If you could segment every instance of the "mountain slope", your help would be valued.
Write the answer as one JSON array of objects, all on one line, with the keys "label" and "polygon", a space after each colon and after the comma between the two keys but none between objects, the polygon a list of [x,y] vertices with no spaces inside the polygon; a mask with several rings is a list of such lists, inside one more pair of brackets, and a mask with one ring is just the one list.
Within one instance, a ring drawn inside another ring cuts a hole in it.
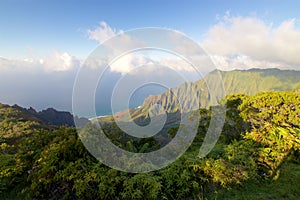
[{"label": "mountain slope", "polygon": [[40,128],[44,127],[43,125],[38,118],[35,117],[19,110],[8,105],[2,104],[0,104],[0,142],[5,138],[10,138],[17,137],[32,133],[32,130],[36,128]]},{"label": "mountain slope", "polygon": [[[43,128],[53,128],[53,126],[68,126],[73,127],[75,126],[72,114],[68,112],[58,111],[52,108],[48,108],[48,109],[37,112],[32,108],[27,109],[16,105],[11,106],[4,104],[0,104],[0,137],[6,137],[17,136],[14,134],[18,133],[22,134],[27,132],[27,129],[30,133],[30,130],[38,127]],[[78,121],[83,125],[88,122],[88,119],[80,118]]]},{"label": "mountain slope", "polygon": [[[251,69],[249,70],[219,71],[216,70],[208,74],[204,79],[191,83],[185,83],[176,88],[170,89],[159,95],[147,97],[140,108],[135,109],[131,109],[131,117],[136,120],[148,118],[149,108],[157,104],[161,105],[168,113],[172,113],[180,111],[181,109],[185,112],[191,111],[198,107],[204,108],[210,106],[210,93],[206,83],[207,81],[212,83],[217,80],[219,74],[221,75],[224,88],[226,94],[244,93],[243,94],[253,95],[258,92],[267,91],[283,91],[295,89],[300,83],[300,71],[291,70],[269,69]],[[189,95],[195,93],[197,94],[194,96]],[[182,102],[180,106],[179,102]],[[200,101],[196,100],[199,98]]]},{"label": "mountain slope", "polygon": [[282,91],[293,90],[300,82],[300,71],[291,70],[269,69],[251,69],[249,70],[236,70],[228,72],[221,72],[225,89],[227,94],[242,93],[250,95],[253,95],[258,92],[265,91]]}]

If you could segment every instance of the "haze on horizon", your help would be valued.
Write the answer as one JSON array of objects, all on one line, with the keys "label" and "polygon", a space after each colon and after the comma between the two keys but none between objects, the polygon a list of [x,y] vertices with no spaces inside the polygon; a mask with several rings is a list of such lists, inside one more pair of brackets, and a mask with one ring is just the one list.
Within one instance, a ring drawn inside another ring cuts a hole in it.
[{"label": "haze on horizon", "polygon": [[[71,111],[73,86],[78,70],[90,53],[100,44],[110,38],[127,30],[145,27],[159,27],[177,30],[185,34],[200,44],[208,54],[218,69],[225,70],[259,68],[272,68],[300,70],[299,44],[300,38],[300,17],[298,1],[253,1],[247,5],[242,2],[205,1],[184,3],[179,1],[155,1],[144,3],[137,1],[131,1],[130,5],[122,1],[90,1],[84,4],[67,1],[62,2],[58,1],[26,1],[18,2],[14,1],[1,1],[0,6],[0,103],[17,104],[27,107],[31,106],[39,110],[49,107],[53,107],[57,109]],[[112,90],[111,86],[123,75],[129,73],[138,66],[149,63],[158,63],[173,67],[177,71],[186,75],[190,81],[195,81],[195,77],[189,67],[183,62],[171,55],[165,54],[146,54],[129,54],[110,66],[105,79],[106,87],[95,95],[100,101],[99,106],[108,107],[107,102],[101,102],[101,99],[109,99]],[[146,96],[152,93],[160,93],[164,89],[152,87],[137,94],[132,106],[138,106]],[[163,79],[173,79],[163,69],[158,75]],[[209,72],[211,68],[203,68],[204,74]],[[105,114],[109,111],[104,109],[98,112]]]}]

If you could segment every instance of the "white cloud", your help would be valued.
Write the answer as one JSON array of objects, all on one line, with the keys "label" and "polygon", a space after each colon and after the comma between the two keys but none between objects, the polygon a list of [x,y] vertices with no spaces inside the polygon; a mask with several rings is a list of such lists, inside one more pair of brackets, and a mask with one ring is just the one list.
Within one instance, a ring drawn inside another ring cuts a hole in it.
[{"label": "white cloud", "polygon": [[89,29],[87,30],[87,34],[89,39],[99,41],[97,42],[102,43],[106,40],[116,35],[116,34],[123,33],[123,31],[122,30],[116,31],[116,30],[111,28],[106,22],[102,21],[99,24],[100,26],[93,29]]},{"label": "white cloud", "polygon": [[127,54],[117,58],[114,62],[111,63],[110,68],[111,71],[116,72],[123,74],[129,73],[134,69],[143,65],[148,65],[150,69],[152,64],[153,65],[161,65],[172,69],[173,70],[177,71],[180,73],[186,73],[184,72],[190,73],[195,72],[196,69],[190,64],[185,60],[179,57],[173,56],[166,54],[155,57],[152,56],[156,54],[153,52],[142,51],[140,52],[133,52],[129,54]]},{"label": "white cloud", "polygon": [[57,72],[68,71],[75,68],[78,68],[80,64],[80,60],[71,55],[66,52],[61,53],[57,51],[53,51],[52,53],[48,55],[43,58],[35,59],[31,58],[17,59],[3,59],[5,58],[0,59],[0,70],[3,71],[31,71],[32,73],[41,72]]},{"label": "white cloud", "polygon": [[160,64],[171,68],[175,70],[182,71],[186,71],[191,72],[195,71],[195,70],[191,64],[190,64],[186,61],[178,57],[162,57],[159,62]]},{"label": "white cloud", "polygon": [[295,19],[290,19],[282,22],[279,26],[275,27],[272,23],[268,24],[262,20],[254,17],[232,17],[227,14],[223,19],[209,30],[206,37],[202,43],[202,44],[206,50],[221,62],[221,58],[227,60],[233,57],[235,61],[230,61],[229,63],[235,62],[237,66],[238,62],[242,65],[263,67],[263,64],[268,65],[263,68],[270,66],[291,66],[299,69],[300,62],[300,58],[299,54],[300,50],[300,29],[295,28]]},{"label": "white cloud", "polygon": [[142,65],[146,65],[154,63],[148,58],[143,55],[138,54],[134,53],[130,53],[132,54],[127,54],[120,57],[115,60],[110,66],[111,71],[116,72],[122,73],[123,74],[130,73],[130,71]]},{"label": "white cloud", "polygon": [[72,56],[66,52],[62,53],[55,51],[53,54],[40,61],[44,66],[47,71],[67,71],[75,67],[79,66],[79,60]]},{"label": "white cloud", "polygon": [[38,109],[49,107],[54,107],[58,109],[67,110],[71,111],[72,90],[74,81],[76,76],[76,59],[66,53],[53,53],[53,55],[39,59],[26,58],[24,59],[0,59],[0,102],[13,104],[16,103],[25,106],[32,106]]},{"label": "white cloud", "polygon": [[[209,54],[218,69],[228,70],[239,69],[262,68],[280,68],[285,69],[290,68],[299,69],[300,61],[298,54],[300,47],[298,44],[300,40],[300,30],[295,27],[296,19],[289,19],[276,26],[272,24],[255,17],[232,17],[228,11],[222,19],[218,18],[219,22],[207,31],[207,36],[200,43]],[[145,46],[144,42],[131,37],[122,31],[110,27],[107,23],[102,21],[99,27],[87,30],[89,39],[95,40],[103,44],[104,48],[110,53],[107,57],[98,62],[97,66],[102,65],[107,65],[110,61],[126,51]],[[162,57],[159,61],[143,56],[139,56],[135,54],[129,54],[120,58],[110,66],[112,72],[127,73],[136,66],[152,62],[170,67],[181,72],[193,72],[194,70],[190,65],[181,59],[167,56]],[[214,68],[206,58],[205,54],[197,45],[191,46],[188,40],[184,39],[181,34],[173,34],[174,46],[174,51],[183,53],[197,61],[204,73]],[[102,42],[120,33],[115,40],[110,40],[104,43]]]},{"label": "white cloud", "polygon": [[251,58],[251,57],[244,55],[236,55],[228,56],[216,55],[212,55],[211,58],[213,62],[217,67],[218,69],[228,71],[235,69],[245,69],[243,70],[254,68],[274,68],[287,69],[291,69],[291,67],[284,63],[280,62],[275,62],[264,60],[256,60]]},{"label": "white cloud", "polygon": [[[132,69],[140,65],[149,64],[150,60],[144,56],[138,54],[133,52],[129,54],[123,55],[123,54],[138,48],[145,45],[141,40],[140,42],[137,38],[133,38],[122,30],[118,30],[111,28],[106,22],[102,21],[99,24],[100,26],[93,29],[87,29],[88,39],[99,41],[98,42],[102,45],[94,51],[89,58],[85,61],[84,66],[89,67],[93,69],[102,69],[107,67],[105,66],[109,66],[112,72],[117,72],[123,74],[129,73]],[[110,38],[116,36],[113,40],[107,40]]]}]

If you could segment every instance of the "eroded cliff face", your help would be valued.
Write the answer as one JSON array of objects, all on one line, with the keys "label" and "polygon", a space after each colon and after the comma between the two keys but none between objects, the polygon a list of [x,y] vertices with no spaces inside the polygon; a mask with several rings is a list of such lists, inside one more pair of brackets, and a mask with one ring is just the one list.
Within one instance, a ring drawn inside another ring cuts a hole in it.
[{"label": "eroded cliff face", "polygon": [[[226,95],[240,93],[251,95],[264,91],[275,91],[294,90],[300,83],[300,71],[272,69],[251,69],[248,70],[220,71],[216,70],[210,73],[202,79],[195,82],[187,82],[175,88],[170,89],[159,95],[151,95],[145,99],[142,105],[138,108],[130,109],[131,116],[134,120],[143,119],[147,119],[149,116],[149,109],[153,113],[160,114],[159,110],[155,111],[155,105],[159,105],[168,113],[185,113],[202,108],[207,108],[215,104],[215,102],[225,97]],[[222,77],[222,86],[213,84],[218,82],[220,77]],[[210,95],[214,93],[213,97]]]}]

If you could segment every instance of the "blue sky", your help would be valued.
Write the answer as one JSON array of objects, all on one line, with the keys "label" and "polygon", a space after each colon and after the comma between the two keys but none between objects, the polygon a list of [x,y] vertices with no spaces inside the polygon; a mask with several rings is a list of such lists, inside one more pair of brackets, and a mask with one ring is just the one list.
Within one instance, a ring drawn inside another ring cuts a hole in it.
[{"label": "blue sky", "polygon": [[262,19],[278,24],[287,19],[292,18],[300,19],[299,12],[300,5],[299,1],[260,0],[254,1],[226,1],[222,0],[208,1],[162,1],[158,0],[142,1],[111,1],[107,0],[103,1],[69,1],[47,0],[43,1],[31,0],[2,0],[0,3],[0,56],[12,58],[14,57],[41,56],[47,54],[53,49],[60,51],[66,51],[73,55],[80,57],[85,57],[96,47],[97,42],[88,40],[85,31],[98,25],[99,21],[106,21],[112,28],[126,30],[136,28],[152,26],[157,27],[165,27],[179,30],[191,37],[197,40],[201,40],[209,28],[217,22],[217,16],[222,16],[229,11],[235,16],[257,16]]},{"label": "blue sky", "polygon": [[[159,27],[177,30],[192,38],[204,48],[218,69],[225,70],[257,68],[270,68],[293,69],[300,70],[300,1],[262,0],[242,1],[208,0],[200,1],[152,0],[146,1],[136,0],[124,1],[98,0],[92,1],[26,0],[0,0],[0,102],[42,109],[49,107],[71,111],[73,86],[77,72],[83,62],[94,49],[105,40],[123,31],[146,27]],[[117,78],[133,69],[133,64],[140,65],[144,62],[152,62],[150,58],[145,58],[140,55],[131,55],[119,60],[118,65],[110,66],[111,70],[106,79],[109,83],[113,83]],[[193,74],[184,64],[173,58],[166,56],[159,61],[165,65],[173,66],[178,71],[188,74]],[[172,78],[164,75],[163,79]],[[110,93],[105,90],[102,95]]]}]

